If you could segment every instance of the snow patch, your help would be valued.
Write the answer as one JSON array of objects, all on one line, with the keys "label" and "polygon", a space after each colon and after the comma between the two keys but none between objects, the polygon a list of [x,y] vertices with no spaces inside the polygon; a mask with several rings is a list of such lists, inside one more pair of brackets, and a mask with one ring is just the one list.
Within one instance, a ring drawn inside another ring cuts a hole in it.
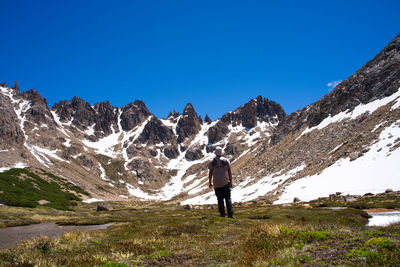
[{"label": "snow patch", "polygon": [[354,194],[359,195],[367,193],[382,193],[388,188],[395,190],[400,190],[400,168],[397,166],[400,161],[400,149],[396,149],[392,151],[393,147],[392,140],[400,137],[400,133],[399,120],[383,130],[380,135],[378,142],[372,145],[369,151],[362,156],[353,161],[348,158],[339,160],[334,164],[322,171],[322,173],[305,177],[295,181],[286,187],[284,192],[274,204],[288,203],[293,201],[294,197],[298,197],[301,201],[307,201],[327,196],[336,192],[342,192],[345,194]]},{"label": "snow patch", "polygon": [[28,166],[24,164],[25,163],[19,162],[18,164],[17,162],[14,166],[6,167],[1,167],[0,169],[0,173],[11,169],[14,168],[24,168]]},{"label": "snow patch", "polygon": [[81,202],[86,203],[91,203],[98,202],[102,202],[105,200],[95,198],[91,198],[91,199],[84,200]]}]

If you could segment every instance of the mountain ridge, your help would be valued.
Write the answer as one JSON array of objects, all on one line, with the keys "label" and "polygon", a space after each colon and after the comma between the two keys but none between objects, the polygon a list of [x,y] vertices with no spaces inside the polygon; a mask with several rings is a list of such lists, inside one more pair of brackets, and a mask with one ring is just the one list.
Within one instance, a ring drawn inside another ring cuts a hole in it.
[{"label": "mountain ridge", "polygon": [[[318,101],[288,115],[278,103],[259,96],[213,121],[206,115],[203,121],[191,103],[187,104],[182,113],[171,112],[167,118],[157,118],[147,107],[143,101],[137,100],[121,107],[113,107],[108,100],[91,105],[79,97],[56,102],[50,110],[46,99],[33,89],[21,93],[17,83],[12,88],[2,84],[0,94],[0,108],[2,115],[0,119],[0,155],[3,169],[22,165],[49,170],[86,190],[95,198],[109,200],[135,199],[140,200],[173,200],[185,203],[213,203],[213,194],[207,187],[207,162],[214,157],[213,152],[217,146],[222,147],[224,154],[231,160],[236,186],[233,191],[234,201],[259,199],[270,203],[290,199],[297,191],[300,196],[305,189],[298,189],[293,194],[292,189],[302,181],[332,179],[329,175],[330,170],[338,170],[340,165],[360,166],[375,156],[376,162],[371,173],[387,164],[388,169],[392,168],[391,162],[399,156],[400,136],[396,129],[400,126],[399,102],[400,74],[400,34],[379,53],[359,70]],[[386,186],[398,186],[388,174],[384,174]],[[359,181],[356,175],[349,180]],[[308,183],[304,188],[313,188]],[[369,187],[374,186],[371,180]],[[394,142],[387,143],[390,138]]]}]

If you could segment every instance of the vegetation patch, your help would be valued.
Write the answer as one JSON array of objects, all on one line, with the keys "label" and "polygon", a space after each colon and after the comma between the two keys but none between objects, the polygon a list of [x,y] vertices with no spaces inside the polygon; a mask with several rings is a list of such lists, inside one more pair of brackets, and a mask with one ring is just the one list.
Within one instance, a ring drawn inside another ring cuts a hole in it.
[{"label": "vegetation patch", "polygon": [[41,171],[41,175],[46,177],[46,179],[33,172],[28,169],[11,169],[4,172],[0,173],[0,191],[3,191],[0,195],[0,201],[9,206],[29,207],[33,208],[38,205],[37,201],[44,200],[51,202],[45,205],[53,208],[63,210],[68,210],[71,206],[76,205],[76,202],[82,199],[76,195],[83,194],[89,195],[80,188],[59,177],[53,175],[47,172]]}]

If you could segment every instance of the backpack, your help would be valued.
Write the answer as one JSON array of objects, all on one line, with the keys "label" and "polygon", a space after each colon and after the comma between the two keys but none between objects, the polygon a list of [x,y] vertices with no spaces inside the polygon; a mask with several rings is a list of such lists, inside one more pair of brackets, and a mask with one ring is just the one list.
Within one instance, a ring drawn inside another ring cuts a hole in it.
[{"label": "backpack", "polygon": [[[217,166],[218,162],[218,157],[215,157],[212,162],[212,166],[215,167]],[[228,163],[225,159],[220,159],[222,166],[225,167],[229,164]]]}]

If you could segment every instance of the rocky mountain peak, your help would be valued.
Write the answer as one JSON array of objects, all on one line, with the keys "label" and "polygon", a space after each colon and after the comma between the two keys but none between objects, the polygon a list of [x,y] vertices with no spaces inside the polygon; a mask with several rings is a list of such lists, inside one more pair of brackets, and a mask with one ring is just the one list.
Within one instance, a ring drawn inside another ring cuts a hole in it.
[{"label": "rocky mountain peak", "polygon": [[43,98],[41,94],[34,89],[30,89],[30,90],[24,92],[20,95],[25,99],[28,100],[31,104],[28,110],[26,115],[29,120],[34,122],[39,125],[42,124],[53,125],[54,123],[53,117],[48,106],[47,98]]},{"label": "rocky mountain peak", "polygon": [[20,88],[17,81],[15,81],[14,86],[11,88],[18,90],[20,90]]},{"label": "rocky mountain peak", "polygon": [[75,96],[71,101],[60,101],[54,104],[52,109],[58,114],[62,122],[67,122],[72,120],[72,124],[81,130],[86,130],[87,128],[95,123],[94,118],[96,113],[90,104],[79,97]]},{"label": "rocky mountain peak", "polygon": [[205,123],[210,124],[212,121],[208,115],[209,114],[206,114],[204,120]]},{"label": "rocky mountain peak", "polygon": [[123,130],[128,131],[132,129],[147,119],[151,114],[151,113],[147,108],[144,102],[140,100],[136,100],[135,102],[122,107],[121,110],[121,126]]},{"label": "rocky mountain peak", "polygon": [[283,109],[280,105],[275,102],[262,97],[261,95],[256,98],[251,100],[244,105],[237,109],[231,112],[225,114],[221,119],[224,123],[228,124],[232,124],[233,126],[240,125],[246,128],[250,129],[256,126],[259,121],[264,122],[277,123],[285,117],[286,115]]},{"label": "rocky mountain peak", "polygon": [[192,104],[188,103],[184,109],[182,117],[179,120],[177,124],[176,131],[178,135],[178,143],[180,143],[184,141],[186,137],[191,137],[195,135],[200,131],[201,127],[200,119],[199,118]]}]

